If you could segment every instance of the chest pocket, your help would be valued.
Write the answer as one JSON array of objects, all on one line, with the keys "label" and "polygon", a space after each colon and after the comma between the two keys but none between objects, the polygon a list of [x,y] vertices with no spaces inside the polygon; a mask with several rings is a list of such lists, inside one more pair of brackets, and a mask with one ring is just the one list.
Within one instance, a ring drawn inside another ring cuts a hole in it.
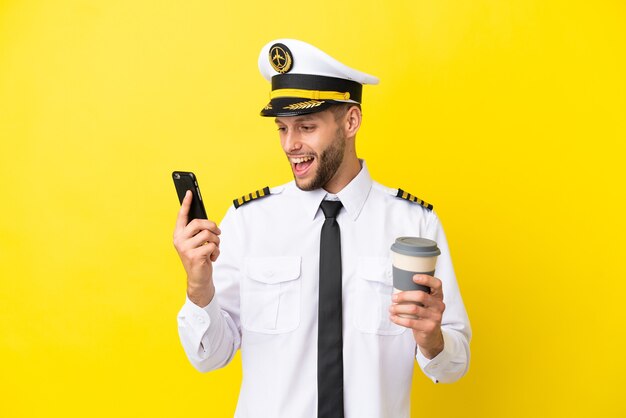
[{"label": "chest pocket", "polygon": [[391,261],[388,257],[358,257],[355,285],[355,299],[353,316],[355,327],[363,332],[381,335],[399,335],[408,329],[395,324],[389,318],[389,310],[393,289],[393,283]]},{"label": "chest pocket", "polygon": [[245,276],[241,284],[241,319],[243,327],[252,331],[271,334],[275,334],[293,331],[300,323],[301,273],[301,257],[255,257],[246,259],[244,268]]}]

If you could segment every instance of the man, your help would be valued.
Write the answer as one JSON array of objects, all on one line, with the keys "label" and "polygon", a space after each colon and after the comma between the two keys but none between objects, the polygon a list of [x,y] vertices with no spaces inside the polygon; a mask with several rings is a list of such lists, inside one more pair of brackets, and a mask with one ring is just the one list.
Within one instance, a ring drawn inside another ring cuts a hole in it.
[{"label": "man", "polygon": [[[364,161],[357,159],[355,139],[361,124],[361,85],[378,83],[376,78],[347,67],[309,44],[284,38],[267,44],[260,53],[259,70],[272,83],[271,100],[260,114],[275,117],[281,145],[291,165],[294,181],[276,188],[267,188],[240,198],[226,214],[220,228],[209,220],[186,221],[192,195],[188,192],[179,213],[173,239],[187,274],[187,299],[178,316],[180,339],[190,362],[201,372],[226,366],[240,348],[244,375],[235,417],[360,417],[410,417],[410,387],[415,359],[425,374],[436,382],[454,382],[468,370],[470,327],[455,277],[444,232],[432,206],[397,189],[389,189],[372,181]],[[390,247],[399,236],[416,236],[435,240],[441,251],[436,267],[437,277],[416,274],[414,282],[429,287],[431,292],[409,291],[392,294]]]}]

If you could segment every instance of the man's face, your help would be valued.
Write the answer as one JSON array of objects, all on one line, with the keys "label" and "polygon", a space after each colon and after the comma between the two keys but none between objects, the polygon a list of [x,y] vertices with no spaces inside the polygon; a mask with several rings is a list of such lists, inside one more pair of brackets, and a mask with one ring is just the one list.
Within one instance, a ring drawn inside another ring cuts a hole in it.
[{"label": "man's face", "polygon": [[305,115],[289,117],[277,117],[275,121],[278,127],[282,147],[289,159],[296,184],[302,190],[309,191],[324,187],[336,174],[340,167],[344,158],[346,139],[343,129],[338,125],[332,112],[326,111]]}]

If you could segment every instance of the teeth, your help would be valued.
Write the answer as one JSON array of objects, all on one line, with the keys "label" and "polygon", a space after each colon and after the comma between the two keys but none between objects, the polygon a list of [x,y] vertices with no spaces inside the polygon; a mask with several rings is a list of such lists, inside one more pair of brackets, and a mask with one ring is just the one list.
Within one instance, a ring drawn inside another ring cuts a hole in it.
[{"label": "teeth", "polygon": [[295,157],[290,158],[291,162],[294,163],[300,163],[308,161],[313,159],[313,157],[312,157],[306,156],[308,157],[303,157],[293,158]]}]

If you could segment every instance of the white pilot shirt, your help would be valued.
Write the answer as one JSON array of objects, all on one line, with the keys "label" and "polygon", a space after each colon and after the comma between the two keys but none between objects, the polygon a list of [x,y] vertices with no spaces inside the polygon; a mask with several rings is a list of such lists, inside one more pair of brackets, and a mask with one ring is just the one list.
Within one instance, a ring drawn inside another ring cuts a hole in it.
[{"label": "white pilot shirt", "polygon": [[[415,359],[425,374],[436,382],[454,382],[466,373],[469,362],[470,326],[456,280],[445,235],[436,214],[415,203],[396,197],[397,189],[390,189],[373,182],[363,161],[361,172],[337,196],[344,206],[337,217],[341,236],[343,284],[343,327],[344,405],[346,418],[398,418],[410,416],[410,390]],[[319,206],[327,194],[324,190],[302,191],[293,182],[271,189],[271,195],[229,210],[220,225],[221,253],[214,265],[214,280],[216,295],[206,308],[199,307],[187,299],[178,316],[179,335],[186,354],[194,367],[203,372],[223,367],[230,362],[237,350],[241,349],[243,378],[235,417],[313,418],[317,417],[317,340],[319,260],[320,233],[324,218]],[[392,290],[392,269],[390,247],[398,236],[417,236],[435,240],[441,250],[434,273],[442,282],[446,308],[442,320],[444,350],[432,360],[425,359],[417,347],[411,330],[392,323],[389,318]]]}]

